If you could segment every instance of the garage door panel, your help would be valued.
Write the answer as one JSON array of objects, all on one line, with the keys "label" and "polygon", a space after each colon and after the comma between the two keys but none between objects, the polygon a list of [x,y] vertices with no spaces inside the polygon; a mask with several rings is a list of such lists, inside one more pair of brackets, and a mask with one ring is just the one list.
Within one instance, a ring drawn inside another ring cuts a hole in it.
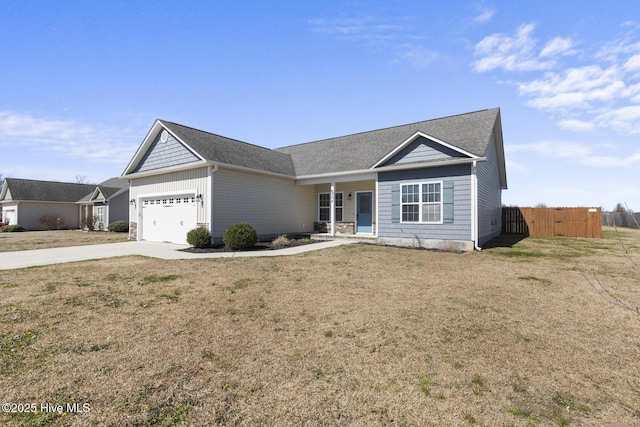
[{"label": "garage door panel", "polygon": [[167,242],[183,244],[187,244],[186,239],[186,234],[196,226],[196,204],[193,196],[177,195],[172,196],[164,196],[161,198],[143,199],[142,220],[142,239],[148,241]]}]

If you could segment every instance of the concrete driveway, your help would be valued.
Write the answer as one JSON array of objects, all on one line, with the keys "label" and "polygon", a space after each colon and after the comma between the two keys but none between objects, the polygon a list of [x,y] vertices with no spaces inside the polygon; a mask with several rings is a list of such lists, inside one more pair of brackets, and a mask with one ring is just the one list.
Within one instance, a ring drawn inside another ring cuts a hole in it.
[{"label": "concrete driveway", "polygon": [[199,253],[192,253],[179,251],[189,246],[176,244],[149,242],[127,242],[80,246],[8,252],[0,252],[0,270],[6,270],[70,262],[125,256],[138,255],[169,260],[174,259],[188,259],[234,257],[284,256],[297,254],[357,242],[354,240],[341,239],[270,251]]}]

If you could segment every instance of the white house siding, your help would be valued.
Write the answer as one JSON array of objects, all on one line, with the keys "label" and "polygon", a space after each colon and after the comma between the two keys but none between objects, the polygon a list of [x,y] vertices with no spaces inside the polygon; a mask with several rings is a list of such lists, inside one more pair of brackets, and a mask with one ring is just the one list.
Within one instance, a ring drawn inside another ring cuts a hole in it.
[{"label": "white house siding", "polygon": [[229,225],[239,222],[247,222],[255,227],[259,236],[266,238],[280,234],[291,233],[312,232],[315,218],[315,194],[313,186],[297,186],[294,180],[221,168],[213,174],[213,229],[212,234],[215,241],[220,241],[224,232]]},{"label": "white house siding", "polygon": [[501,209],[502,204],[501,199],[501,192],[495,142],[493,133],[485,155],[488,161],[478,162],[477,167],[478,189],[478,244],[482,245],[491,239],[497,236],[501,233],[501,222],[502,218]]},{"label": "white house siding", "polygon": [[131,205],[129,209],[129,215],[131,226],[130,238],[136,238],[135,233],[140,222],[140,210],[141,199],[147,197],[177,194],[191,194],[195,195],[202,194],[205,200],[197,206],[197,223],[208,224],[209,222],[206,208],[207,188],[207,177],[208,167],[198,168],[132,179],[131,182],[129,198],[136,200],[136,205]]},{"label": "white house siding", "polygon": [[[28,230],[38,230],[41,219],[46,216],[61,218],[60,224],[67,228],[79,228],[79,206],[75,203],[38,202],[20,201],[17,210],[17,220],[13,222],[21,225]],[[11,208],[5,205],[4,209]]]},{"label": "white house siding", "polygon": [[[373,224],[376,224],[377,220],[375,210],[376,197],[375,192],[375,180],[367,180],[365,181],[343,182],[336,183],[336,192],[340,192],[344,193],[343,204],[343,222],[355,222],[356,198],[356,192],[363,191],[371,191],[373,194],[372,206],[373,210]],[[330,184],[317,184],[315,187],[315,210],[314,215],[315,221],[319,221],[318,193],[330,193]],[[352,200],[348,200],[348,196],[351,192],[352,196]]]},{"label": "white house siding", "polygon": [[[471,165],[457,165],[445,167],[386,172],[379,173],[378,206],[378,236],[381,241],[415,244],[430,247],[437,247],[441,246],[439,242],[452,240],[464,242],[471,242]],[[392,223],[392,189],[394,185],[418,181],[440,181],[453,181],[453,204],[454,218],[452,223],[432,224]],[[430,240],[438,243],[430,244]]]}]

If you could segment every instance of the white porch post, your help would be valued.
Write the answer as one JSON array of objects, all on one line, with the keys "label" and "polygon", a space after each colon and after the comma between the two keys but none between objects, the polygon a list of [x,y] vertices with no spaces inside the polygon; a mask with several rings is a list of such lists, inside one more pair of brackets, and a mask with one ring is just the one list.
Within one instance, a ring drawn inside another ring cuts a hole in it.
[{"label": "white porch post", "polygon": [[330,195],[330,211],[331,231],[331,236],[335,236],[335,188],[336,184],[332,180],[331,184]]}]

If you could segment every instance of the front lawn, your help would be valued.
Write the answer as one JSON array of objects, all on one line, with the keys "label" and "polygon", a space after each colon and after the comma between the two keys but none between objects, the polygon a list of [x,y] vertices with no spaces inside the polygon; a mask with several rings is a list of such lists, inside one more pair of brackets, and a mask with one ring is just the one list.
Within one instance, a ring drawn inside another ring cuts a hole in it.
[{"label": "front lawn", "polygon": [[1,232],[0,235],[0,252],[50,248],[88,245],[128,241],[128,233],[103,232],[89,232],[77,230],[56,230],[54,231]]},{"label": "front lawn", "polygon": [[[168,261],[131,257],[4,271],[0,277],[0,384],[4,402],[61,404],[66,411],[0,415],[1,425],[194,425],[241,425],[458,426],[601,425],[618,420],[638,426],[640,419],[640,288],[640,232],[624,230],[621,245],[616,235],[608,233],[605,239],[525,239],[510,247],[496,247],[478,253],[456,254],[361,245],[349,245],[287,257]],[[81,414],[76,410],[86,403],[90,410]]]}]

